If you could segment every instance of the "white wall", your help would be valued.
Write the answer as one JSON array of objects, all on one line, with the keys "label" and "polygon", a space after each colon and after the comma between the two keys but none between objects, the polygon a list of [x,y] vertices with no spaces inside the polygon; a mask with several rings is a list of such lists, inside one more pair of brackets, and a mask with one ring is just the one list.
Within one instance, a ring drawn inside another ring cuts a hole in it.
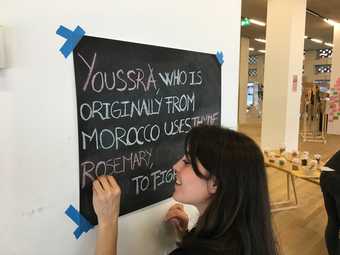
[{"label": "white wall", "polygon": [[[52,254],[94,254],[95,231],[92,230],[77,240],[72,236],[76,226],[63,213],[70,203],[78,208],[79,193],[78,188],[78,158],[75,85],[72,56],[65,60],[58,50],[65,40],[54,33],[60,24],[73,29],[78,25],[82,26],[89,35],[211,53],[221,49],[226,57],[222,71],[222,124],[236,129],[237,125],[240,20],[241,0],[185,1],[175,0],[168,2],[154,0],[144,1],[121,0],[111,1],[61,0],[57,1],[35,0],[29,1],[3,0],[0,9],[0,24],[5,27],[7,63],[8,68],[0,71],[0,119],[1,123],[0,142],[0,178],[3,182],[0,186],[0,199],[2,203],[0,215],[0,228],[2,232],[0,240],[0,254],[27,255]],[[167,238],[167,230],[161,222],[164,215],[171,202],[169,200],[120,218],[119,223],[119,254],[162,254],[171,248],[172,238]]]}]

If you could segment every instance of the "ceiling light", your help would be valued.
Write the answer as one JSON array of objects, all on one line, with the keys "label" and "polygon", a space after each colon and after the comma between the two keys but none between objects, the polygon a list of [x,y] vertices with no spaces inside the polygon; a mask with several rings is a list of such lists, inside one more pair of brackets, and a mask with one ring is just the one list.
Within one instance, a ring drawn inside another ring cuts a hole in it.
[{"label": "ceiling light", "polygon": [[322,19],[327,23],[332,26],[336,26],[340,24],[338,23],[333,20],[326,18]]},{"label": "ceiling light", "polygon": [[254,48],[249,48],[249,51],[254,51]]},{"label": "ceiling light", "polygon": [[255,42],[256,41],[263,43],[266,43],[266,40],[262,39],[255,38]]},{"label": "ceiling light", "polygon": [[326,42],[324,43],[326,46],[333,47],[334,47],[334,44]]},{"label": "ceiling light", "polygon": [[305,39],[307,39],[309,37],[305,35],[304,38]]},{"label": "ceiling light", "polygon": [[264,26],[262,27],[266,26],[266,22],[265,24],[264,22],[253,19],[249,19],[249,21],[253,24],[259,25],[260,26]]},{"label": "ceiling light", "polygon": [[311,37],[311,41],[316,42],[314,43],[319,43],[319,44],[323,43],[323,41],[318,39],[312,38]]},{"label": "ceiling light", "polygon": [[258,52],[265,53],[266,53],[266,50],[258,50]]}]

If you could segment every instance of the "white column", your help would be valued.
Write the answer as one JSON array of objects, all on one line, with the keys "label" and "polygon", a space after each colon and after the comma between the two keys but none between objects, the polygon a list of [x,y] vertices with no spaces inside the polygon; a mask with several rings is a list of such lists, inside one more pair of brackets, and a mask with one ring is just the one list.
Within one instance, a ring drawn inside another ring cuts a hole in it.
[{"label": "white column", "polygon": [[[300,98],[301,94],[304,42],[306,7],[306,0],[268,0],[267,13],[266,50],[265,66],[264,85],[264,97],[261,144],[263,148],[275,148],[284,143],[289,150],[298,148]],[[297,89],[293,89],[293,78],[297,76]]]},{"label": "white column", "polygon": [[[331,80],[330,87],[337,91],[337,95],[331,95],[332,99],[330,100],[330,104],[333,105],[333,113],[329,113],[328,120],[329,118],[328,129],[328,133],[331,134],[335,134],[340,135],[340,79],[340,25],[334,27],[334,33],[333,40],[334,48],[333,46],[332,65]],[[338,119],[334,119],[335,116],[338,116]]]},{"label": "white column", "polygon": [[238,116],[238,120],[239,124],[243,124],[246,122],[246,118],[247,96],[248,74],[249,45],[249,39],[247,38],[242,37],[241,39],[240,46],[240,62],[239,83],[239,99]]}]

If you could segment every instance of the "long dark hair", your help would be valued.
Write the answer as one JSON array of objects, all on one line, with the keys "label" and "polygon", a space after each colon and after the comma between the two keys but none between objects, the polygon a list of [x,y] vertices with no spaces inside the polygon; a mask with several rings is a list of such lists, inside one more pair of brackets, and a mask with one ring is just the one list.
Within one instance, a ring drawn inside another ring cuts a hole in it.
[{"label": "long dark hair", "polygon": [[[194,248],[212,252],[212,254],[270,255],[278,254],[277,247],[272,228],[267,180],[262,152],[253,140],[244,134],[228,129],[215,126],[199,126],[192,129],[188,134],[185,141],[185,154],[191,161],[193,169],[198,177],[206,179],[213,178],[217,186],[217,190],[205,212],[200,217],[195,228],[184,237],[180,247],[189,249]],[[208,177],[201,174],[197,166],[197,159],[209,173]]]}]

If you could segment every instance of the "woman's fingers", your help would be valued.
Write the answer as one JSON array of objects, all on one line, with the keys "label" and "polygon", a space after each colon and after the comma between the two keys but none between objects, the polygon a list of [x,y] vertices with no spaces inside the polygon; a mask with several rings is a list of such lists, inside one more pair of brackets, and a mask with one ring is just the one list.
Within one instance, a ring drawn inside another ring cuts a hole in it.
[{"label": "woman's fingers", "polygon": [[183,204],[177,203],[176,203],[170,207],[170,209],[175,208],[184,209],[184,208]]},{"label": "woman's fingers", "polygon": [[93,204],[96,215],[97,214],[99,225],[107,225],[112,223],[114,219],[118,218],[120,207],[120,196],[121,192],[119,186],[115,180],[113,176],[101,176],[93,182]]},{"label": "woman's fingers", "polygon": [[184,210],[184,208],[183,204],[177,203],[170,207],[170,211],[172,209],[174,209]]},{"label": "woman's fingers", "polygon": [[188,215],[187,217],[186,213],[179,213],[173,212],[175,213],[171,213],[166,217],[165,221],[168,222],[172,223],[177,221],[178,222],[182,225],[186,225],[188,221]]},{"label": "woman's fingers", "polygon": [[112,188],[111,187],[108,181],[106,176],[102,176],[98,177],[98,179],[102,186],[104,191],[108,191]]},{"label": "woman's fingers", "polygon": [[181,216],[181,212],[180,212],[177,210],[171,210],[170,212],[169,210],[165,217],[165,221],[167,221],[173,218],[179,217]]},{"label": "woman's fingers", "polygon": [[93,190],[98,194],[103,193],[104,191],[102,186],[98,180],[95,180],[93,183]]},{"label": "woman's fingers", "polygon": [[113,189],[116,193],[120,193],[121,191],[119,186],[117,182],[113,176],[107,176],[107,179],[109,184]]},{"label": "woman's fingers", "polygon": [[94,186],[98,189],[96,191],[102,192],[107,191],[112,192],[113,190],[114,194],[120,194],[120,188],[117,182],[113,176],[101,176],[94,182],[98,182],[101,187],[101,189],[98,188],[100,188],[98,185]]},{"label": "woman's fingers", "polygon": [[178,204],[178,203],[176,204],[172,206],[171,206],[166,215],[165,218],[166,221],[172,218],[177,217],[181,217],[186,216],[186,214],[184,210],[184,206],[182,204]]},{"label": "woman's fingers", "polygon": [[181,204],[175,204],[169,209],[165,217],[165,221],[175,226],[178,231],[183,232],[187,230],[188,226],[189,219],[188,216],[184,210],[184,206]]}]

